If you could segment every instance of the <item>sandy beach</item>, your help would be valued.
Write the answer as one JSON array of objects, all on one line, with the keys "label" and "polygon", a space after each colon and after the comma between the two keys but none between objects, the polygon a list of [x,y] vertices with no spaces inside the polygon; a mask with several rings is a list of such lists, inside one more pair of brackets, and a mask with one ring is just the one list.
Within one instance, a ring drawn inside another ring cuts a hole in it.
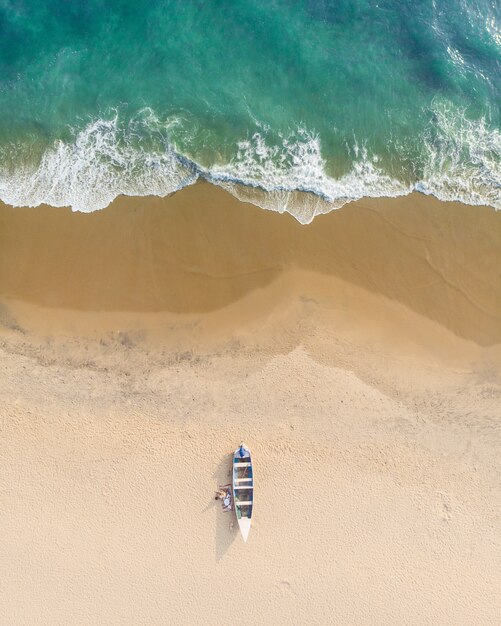
[{"label": "sandy beach", "polygon": [[[501,613],[501,216],[492,209],[444,202],[419,194],[393,199],[365,199],[301,225],[292,218],[246,204],[208,183],[199,183],[167,198],[120,198],[105,210],[83,215],[64,208],[0,208],[0,622],[7,624],[224,624],[236,619],[245,624],[444,624],[498,624]],[[253,451],[256,479],[255,512],[248,544],[242,541],[232,514],[224,514],[213,496],[217,485],[228,482],[232,451],[243,439]]]}]

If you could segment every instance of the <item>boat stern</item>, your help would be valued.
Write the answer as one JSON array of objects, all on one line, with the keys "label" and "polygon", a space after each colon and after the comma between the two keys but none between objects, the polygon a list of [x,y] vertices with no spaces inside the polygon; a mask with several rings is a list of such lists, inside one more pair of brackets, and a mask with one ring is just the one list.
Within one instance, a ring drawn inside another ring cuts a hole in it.
[{"label": "boat stern", "polygon": [[238,521],[239,526],[244,542],[248,542],[247,541],[251,526],[251,518],[247,518],[243,517],[245,518],[240,518]]}]

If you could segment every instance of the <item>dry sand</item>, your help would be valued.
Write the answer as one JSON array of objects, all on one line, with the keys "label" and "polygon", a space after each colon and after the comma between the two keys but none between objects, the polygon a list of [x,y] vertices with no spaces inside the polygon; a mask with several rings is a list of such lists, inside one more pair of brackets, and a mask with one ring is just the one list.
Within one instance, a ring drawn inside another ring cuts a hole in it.
[{"label": "dry sand", "polygon": [[[121,198],[106,210],[88,215],[50,208],[0,210],[0,624],[224,624],[236,619],[244,624],[498,624],[501,613],[501,216],[488,208],[443,203],[418,195],[392,200],[364,200],[301,226],[291,218],[241,203],[220,190],[202,183],[164,200]],[[255,516],[248,544],[242,543],[230,514],[223,514],[212,495],[218,484],[228,481],[231,451],[243,438],[253,451],[257,480]]]}]

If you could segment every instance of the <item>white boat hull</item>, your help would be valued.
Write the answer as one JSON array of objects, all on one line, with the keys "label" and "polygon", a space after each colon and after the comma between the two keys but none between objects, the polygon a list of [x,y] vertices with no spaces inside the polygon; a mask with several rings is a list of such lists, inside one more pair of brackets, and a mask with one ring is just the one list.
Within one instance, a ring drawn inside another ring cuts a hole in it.
[{"label": "white boat hull", "polygon": [[253,469],[250,451],[243,443],[235,452],[233,456],[233,494],[235,511],[240,531],[245,543],[249,535],[254,505],[254,480]]},{"label": "white boat hull", "polygon": [[238,522],[240,531],[243,538],[244,542],[247,542],[251,526],[251,519],[249,518],[242,518],[238,520]]}]

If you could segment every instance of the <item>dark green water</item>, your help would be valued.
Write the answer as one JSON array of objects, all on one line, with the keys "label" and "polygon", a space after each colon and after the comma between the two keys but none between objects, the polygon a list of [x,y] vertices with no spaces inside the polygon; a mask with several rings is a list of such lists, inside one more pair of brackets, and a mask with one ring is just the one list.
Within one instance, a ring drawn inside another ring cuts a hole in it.
[{"label": "dark green water", "polygon": [[0,198],[15,205],[50,203],[87,211],[102,208],[121,192],[129,195],[166,194],[203,177],[236,192],[243,186],[258,187],[267,193],[266,207],[290,211],[304,221],[312,217],[299,201],[287,202],[288,191],[307,190],[337,206],[352,198],[404,194],[416,189],[447,199],[501,207],[501,3],[490,0],[221,0],[133,2],[129,0],[0,0]]}]

